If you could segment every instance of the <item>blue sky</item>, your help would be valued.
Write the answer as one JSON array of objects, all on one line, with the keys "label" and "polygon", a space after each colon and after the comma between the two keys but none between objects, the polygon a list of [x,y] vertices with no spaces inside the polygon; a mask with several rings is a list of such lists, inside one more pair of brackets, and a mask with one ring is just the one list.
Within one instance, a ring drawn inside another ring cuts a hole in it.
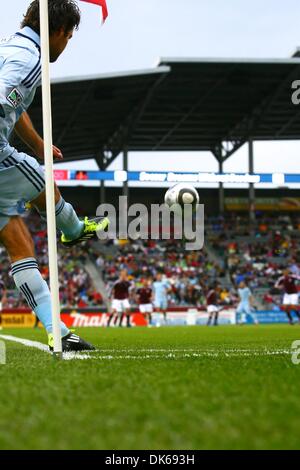
[{"label": "blue sky", "polygon": [[[160,57],[231,57],[264,58],[288,58],[300,44],[300,0],[254,0],[250,2],[245,0],[107,0],[111,15],[104,27],[100,27],[100,8],[79,1],[82,12],[82,25],[64,54],[52,68],[52,77],[60,77],[106,73],[115,71],[150,68],[155,65]],[[256,160],[255,171],[270,171],[270,160],[274,171],[299,172],[300,142],[282,143],[259,143],[255,145]],[[29,0],[13,0],[5,2],[5,11],[0,17],[1,35],[5,37],[15,31],[28,4]],[[206,155],[199,159],[199,155],[191,155],[187,158],[181,159],[176,156],[176,169],[185,170],[189,169],[212,171],[216,169],[214,158]],[[130,159],[130,169],[152,170],[161,159],[160,155],[152,156],[151,160],[144,155],[131,154]],[[247,169],[247,153],[244,147],[225,166],[226,171],[242,171]],[[174,155],[164,157],[166,168],[174,164]],[[120,160],[113,166],[121,168]]]}]

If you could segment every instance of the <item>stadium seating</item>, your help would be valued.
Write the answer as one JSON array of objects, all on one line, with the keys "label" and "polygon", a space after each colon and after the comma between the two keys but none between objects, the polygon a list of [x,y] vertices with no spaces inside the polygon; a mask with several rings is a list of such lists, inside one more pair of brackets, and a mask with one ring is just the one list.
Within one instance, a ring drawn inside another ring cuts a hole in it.
[{"label": "stadium seating", "polygon": [[[273,215],[258,217],[256,223],[249,228],[249,217],[231,213],[225,217],[208,217],[205,226],[205,248],[197,252],[186,252],[178,240],[162,241],[128,241],[100,243],[93,243],[67,250],[59,247],[59,273],[61,305],[66,308],[103,306],[103,298],[107,297],[121,269],[126,269],[137,288],[145,277],[153,279],[158,272],[163,272],[170,282],[169,306],[205,306],[205,297],[207,290],[214,282],[218,282],[222,288],[220,301],[226,305],[234,305],[236,301],[235,289],[241,280],[246,280],[254,293],[260,308],[279,308],[281,293],[274,286],[283,269],[290,265],[295,274],[299,274],[300,251],[299,246],[300,230],[300,218],[296,216]],[[31,214],[27,219],[35,244],[37,256],[43,277],[48,280],[48,262],[46,242],[47,231],[44,224],[37,215]],[[3,248],[0,246],[0,278],[4,283],[8,291],[6,307],[20,307],[26,305],[14,287],[13,280],[9,273],[10,265]],[[95,286],[86,266],[92,260],[105,284],[107,292],[101,292],[101,286]]]}]

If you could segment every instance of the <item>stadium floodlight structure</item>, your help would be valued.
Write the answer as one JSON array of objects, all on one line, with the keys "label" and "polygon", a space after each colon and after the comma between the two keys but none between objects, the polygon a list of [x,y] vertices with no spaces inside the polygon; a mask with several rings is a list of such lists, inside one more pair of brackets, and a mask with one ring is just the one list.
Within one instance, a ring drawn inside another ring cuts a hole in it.
[{"label": "stadium floodlight structure", "polygon": [[40,26],[41,48],[42,76],[42,101],[44,146],[45,168],[46,195],[47,217],[48,249],[50,285],[52,308],[52,321],[54,342],[53,357],[57,359],[62,359],[62,345],[60,323],[60,312],[59,289],[58,274],[57,251],[56,228],[54,183],[53,164],[52,120],[51,96],[50,75],[49,36],[49,25],[48,0],[40,0]]}]

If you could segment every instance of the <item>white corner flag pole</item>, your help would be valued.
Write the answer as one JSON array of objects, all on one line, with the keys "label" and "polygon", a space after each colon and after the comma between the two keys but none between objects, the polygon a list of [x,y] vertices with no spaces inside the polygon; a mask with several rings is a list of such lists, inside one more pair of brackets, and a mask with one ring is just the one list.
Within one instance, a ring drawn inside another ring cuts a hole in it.
[{"label": "white corner flag pole", "polygon": [[54,186],[53,163],[52,126],[51,94],[50,81],[50,75],[49,32],[48,0],[40,0],[40,27],[41,49],[42,71],[42,90],[43,112],[43,128],[45,167],[46,194],[47,216],[48,248],[50,282],[50,286],[52,305],[52,318],[54,342],[54,358],[62,359],[62,347],[60,321],[60,312],[59,289],[58,275],[57,254],[56,223],[55,212],[55,197]]}]

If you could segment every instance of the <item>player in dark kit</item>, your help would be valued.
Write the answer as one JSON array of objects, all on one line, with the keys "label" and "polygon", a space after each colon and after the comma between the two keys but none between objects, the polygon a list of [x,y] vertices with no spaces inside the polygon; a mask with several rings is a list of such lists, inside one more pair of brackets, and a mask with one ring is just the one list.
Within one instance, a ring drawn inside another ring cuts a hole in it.
[{"label": "player in dark kit", "polygon": [[108,327],[109,327],[115,314],[119,314],[119,326],[122,326],[122,322],[125,315],[127,319],[127,327],[131,327],[130,320],[130,313],[129,292],[132,287],[132,283],[128,279],[128,275],[126,270],[122,270],[120,273],[120,276],[113,286],[111,293],[112,299],[111,313],[108,322]]},{"label": "player in dark kit", "polygon": [[283,273],[283,274],[278,280],[275,285],[275,288],[283,289],[284,293],[282,305],[282,309],[286,312],[290,324],[293,325],[293,320],[291,312],[294,311],[300,322],[300,314],[298,309],[299,307],[299,294],[298,290],[297,283],[300,279],[300,276],[292,275],[287,268]]},{"label": "player in dark kit", "polygon": [[148,317],[148,325],[151,326],[152,320],[153,306],[152,302],[153,294],[152,289],[150,285],[150,281],[148,279],[144,279],[142,287],[138,289],[136,293],[137,297],[137,302],[139,306],[139,309],[140,313]]},{"label": "player in dark kit", "polygon": [[213,320],[214,327],[218,325],[218,320],[220,309],[218,305],[218,297],[220,289],[220,287],[216,284],[214,284],[208,292],[206,298],[207,307],[207,311],[209,315],[207,325],[210,326]]}]

